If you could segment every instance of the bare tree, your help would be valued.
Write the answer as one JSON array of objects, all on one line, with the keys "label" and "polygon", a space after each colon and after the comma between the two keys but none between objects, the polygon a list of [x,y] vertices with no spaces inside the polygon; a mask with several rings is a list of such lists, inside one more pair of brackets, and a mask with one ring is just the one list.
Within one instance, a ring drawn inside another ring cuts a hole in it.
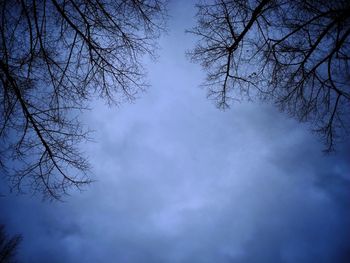
[{"label": "bare tree", "polygon": [[90,182],[88,177],[89,163],[79,148],[79,144],[89,139],[87,131],[78,120],[81,111],[87,108],[89,100],[95,95],[99,95],[109,103],[117,103],[125,99],[132,100],[136,93],[147,86],[144,80],[145,71],[141,64],[143,55],[155,56],[156,40],[164,29],[165,3],[161,0],[3,0],[0,4],[0,115],[0,169],[10,180],[11,184],[19,190],[26,186],[35,191],[40,191],[46,196],[58,199],[72,186],[79,187]]},{"label": "bare tree", "polygon": [[0,225],[0,263],[16,263],[15,258],[18,247],[22,239],[21,235],[16,235],[12,237],[9,237],[5,232],[4,225]]},{"label": "bare tree", "polygon": [[208,96],[216,100],[218,108],[225,108],[229,106],[232,100],[251,99],[256,97],[273,101],[282,110],[287,112],[301,121],[310,121],[315,131],[319,132],[326,145],[326,151],[334,150],[334,145],[337,140],[348,135],[350,106],[350,72],[349,67],[350,53],[350,2],[346,0],[329,1],[325,0],[218,0],[214,1],[203,1],[198,5],[197,24],[190,32],[198,37],[197,46],[188,54],[194,62],[200,63],[207,72],[207,79],[203,85],[208,88],[209,92]]}]

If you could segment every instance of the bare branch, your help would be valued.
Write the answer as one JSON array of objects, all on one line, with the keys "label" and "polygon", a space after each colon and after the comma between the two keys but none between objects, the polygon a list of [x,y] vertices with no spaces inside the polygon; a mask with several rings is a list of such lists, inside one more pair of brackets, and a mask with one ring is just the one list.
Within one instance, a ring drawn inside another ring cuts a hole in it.
[{"label": "bare branch", "polygon": [[325,0],[303,0],[289,1],[270,0],[240,1],[218,0],[213,3],[205,2],[198,6],[198,25],[189,32],[199,37],[196,47],[189,54],[192,60],[200,63],[207,72],[207,79],[204,85],[209,89],[209,95],[217,101],[217,105],[224,108],[229,106],[228,99],[235,100],[254,97],[271,100],[282,110],[302,121],[310,121],[315,129],[324,139],[327,151],[334,149],[335,142],[343,137],[348,136],[350,107],[349,85],[350,77],[349,63],[350,5],[348,1],[342,0],[333,1],[331,5]]},{"label": "bare branch", "polygon": [[0,162],[3,173],[7,175],[12,185],[20,191],[24,188],[42,192],[47,197],[58,199],[72,187],[79,188],[92,181],[88,178],[90,166],[80,149],[80,144],[89,140],[89,134],[79,121],[79,113],[88,108],[89,100],[95,95],[102,97],[109,103],[119,103],[124,100],[132,100],[137,93],[148,86],[144,79],[145,71],[141,62],[144,55],[155,56],[156,40],[164,29],[165,13],[164,1],[156,0],[139,1],[129,0],[5,0],[0,3],[1,22],[0,27],[0,116]]}]

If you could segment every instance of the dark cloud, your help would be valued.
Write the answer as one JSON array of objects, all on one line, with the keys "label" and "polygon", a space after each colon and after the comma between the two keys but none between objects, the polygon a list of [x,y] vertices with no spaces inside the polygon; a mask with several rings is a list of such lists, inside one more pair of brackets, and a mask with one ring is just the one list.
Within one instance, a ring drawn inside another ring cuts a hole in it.
[{"label": "dark cloud", "polygon": [[153,262],[204,262],[242,262],[246,263],[265,262],[303,263],[318,262],[346,262],[349,257],[350,190],[349,143],[344,143],[337,154],[329,156],[322,154],[322,146],[306,127],[295,122],[267,105],[244,103],[234,105],[231,110],[224,112],[218,111],[205,97],[204,91],[198,89],[202,76],[197,67],[187,62],[183,52],[192,45],[190,37],[184,34],[184,28],[189,26],[194,12],[189,2],[173,1],[170,7],[173,18],[169,23],[171,32],[161,41],[162,49],[158,64],[150,64],[149,71],[153,87],[134,104],[115,109],[108,109],[97,102],[93,111],[84,117],[96,132],[95,136],[97,143],[85,146],[90,155],[97,181],[81,193],[73,192],[64,203],[43,203],[36,197],[8,195],[0,198],[0,221],[5,223],[10,233],[22,233],[24,237],[19,256],[22,262],[30,263],[53,262]]}]

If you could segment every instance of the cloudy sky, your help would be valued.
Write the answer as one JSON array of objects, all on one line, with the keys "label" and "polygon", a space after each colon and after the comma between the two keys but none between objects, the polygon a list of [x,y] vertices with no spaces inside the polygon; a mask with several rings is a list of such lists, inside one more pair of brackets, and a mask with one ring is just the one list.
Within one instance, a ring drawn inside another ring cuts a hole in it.
[{"label": "cloudy sky", "polygon": [[75,192],[65,198],[65,202],[42,202],[40,197],[9,195],[0,198],[0,222],[5,224],[9,233],[21,233],[24,238],[20,246],[18,259],[23,263],[127,262],[157,263],[164,262],[174,263],[235,262],[239,263],[272,262],[298,263],[323,262],[350,262],[350,159],[350,142],[341,143],[336,154],[325,156],[322,152],[323,146],[307,126],[288,118],[271,106],[257,103],[241,103],[224,112],[215,108],[214,103],[206,99],[206,91],[198,88],[204,77],[198,65],[190,64],[183,53],[194,45],[192,36],[184,33],[185,29],[193,25],[194,7],[189,1],[170,1],[169,33],[161,39],[158,62],[148,62],[148,78],[152,85],[134,104],[124,104],[118,108],[107,108],[102,101],[94,103],[93,110],[84,116],[90,127],[95,130],[94,138],[96,142],[85,146],[94,168],[94,178],[98,180],[81,193]]}]

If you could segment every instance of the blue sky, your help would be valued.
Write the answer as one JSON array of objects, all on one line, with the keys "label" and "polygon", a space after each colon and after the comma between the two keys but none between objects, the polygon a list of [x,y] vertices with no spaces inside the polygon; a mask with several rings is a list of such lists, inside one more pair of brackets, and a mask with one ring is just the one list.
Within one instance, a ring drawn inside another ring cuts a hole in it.
[{"label": "blue sky", "polygon": [[19,251],[19,261],[29,263],[54,262],[153,262],[192,262],[237,262],[241,263],[268,262],[347,262],[350,258],[350,144],[348,140],[338,145],[338,152],[329,156],[322,154],[323,146],[307,126],[290,119],[270,105],[259,103],[236,103],[228,111],[221,111],[215,108],[214,103],[206,99],[206,91],[199,88],[204,76],[198,65],[192,64],[185,58],[185,51],[193,47],[194,39],[183,31],[193,25],[194,5],[188,1],[171,1],[169,8],[169,32],[161,38],[158,62],[147,61],[148,79],[152,86],[133,103],[110,108],[100,101],[93,102],[91,111],[82,116],[94,133],[95,142],[84,146],[93,166],[95,182],[81,192],[73,192],[65,198],[65,202],[42,202],[39,196],[20,196],[9,194],[0,198],[0,222],[5,223],[9,233],[22,233],[24,238]]}]

